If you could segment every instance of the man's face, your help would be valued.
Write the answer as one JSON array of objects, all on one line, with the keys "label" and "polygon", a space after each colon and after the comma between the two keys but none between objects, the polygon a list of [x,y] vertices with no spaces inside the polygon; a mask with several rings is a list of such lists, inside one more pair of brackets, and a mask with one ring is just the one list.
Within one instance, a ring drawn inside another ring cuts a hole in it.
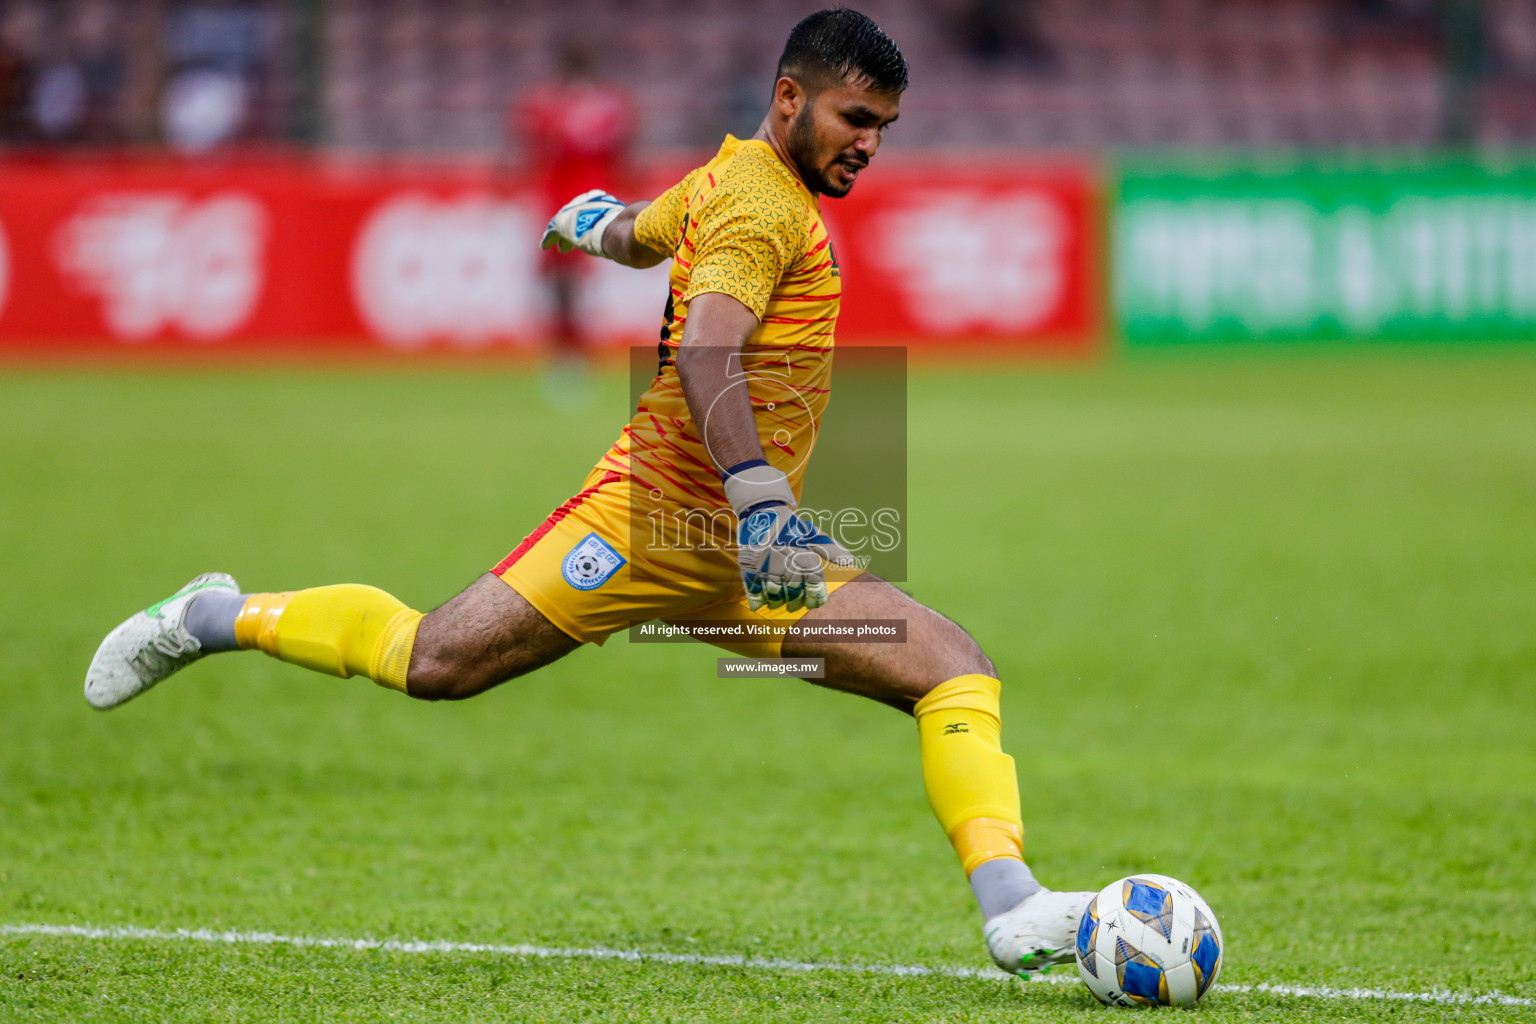
[{"label": "man's face", "polygon": [[845,79],[839,83],[810,95],[791,123],[787,139],[787,149],[808,189],[837,198],[845,196],[879,147],[885,127],[897,119],[900,95],[875,91]]}]

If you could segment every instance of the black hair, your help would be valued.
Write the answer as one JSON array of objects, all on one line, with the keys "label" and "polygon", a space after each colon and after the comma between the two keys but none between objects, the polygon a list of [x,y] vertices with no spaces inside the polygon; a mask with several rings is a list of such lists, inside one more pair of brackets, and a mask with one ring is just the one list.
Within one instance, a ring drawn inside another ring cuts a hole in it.
[{"label": "black hair", "polygon": [[792,30],[778,64],[777,76],[793,78],[814,93],[845,79],[884,93],[901,93],[908,86],[908,65],[894,41],[869,17],[853,9],[835,8],[820,11],[805,17]]}]

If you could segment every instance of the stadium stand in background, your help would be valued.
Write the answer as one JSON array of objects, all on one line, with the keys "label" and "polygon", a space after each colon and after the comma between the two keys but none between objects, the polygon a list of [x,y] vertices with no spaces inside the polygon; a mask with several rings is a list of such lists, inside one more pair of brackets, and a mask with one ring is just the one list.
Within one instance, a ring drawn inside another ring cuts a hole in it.
[{"label": "stadium stand in background", "polygon": [[[754,130],[779,41],[793,11],[726,0],[542,2],[483,0],[313,0],[177,3],[166,0],[8,0],[0,6],[0,133],[8,145],[154,143],[191,124],[193,149],[236,108],[228,139],[312,143],[351,150],[492,154],[506,143],[506,111],[522,91],[551,74],[563,41],[594,24],[624,25],[604,38],[606,74],[633,90],[640,114],[639,153],[710,147],[724,131]],[[1105,149],[1227,147],[1420,149],[1466,142],[1495,146],[1536,142],[1536,2],[1521,0],[1076,0],[870,0],[862,5],[904,45],[914,70],[899,130],[904,146]]]}]

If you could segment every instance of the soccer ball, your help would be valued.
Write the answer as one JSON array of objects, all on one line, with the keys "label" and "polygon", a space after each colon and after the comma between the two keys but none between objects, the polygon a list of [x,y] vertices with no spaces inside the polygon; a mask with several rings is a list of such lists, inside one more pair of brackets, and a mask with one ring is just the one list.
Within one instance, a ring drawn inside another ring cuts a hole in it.
[{"label": "soccer ball", "polygon": [[1222,966],[1223,941],[1219,923],[1206,901],[1189,885],[1164,875],[1138,874],[1116,881],[1099,892],[1083,912],[1076,939],[1076,960],[1082,980],[1099,1000],[1105,1004],[1192,1006],[1211,988]]}]

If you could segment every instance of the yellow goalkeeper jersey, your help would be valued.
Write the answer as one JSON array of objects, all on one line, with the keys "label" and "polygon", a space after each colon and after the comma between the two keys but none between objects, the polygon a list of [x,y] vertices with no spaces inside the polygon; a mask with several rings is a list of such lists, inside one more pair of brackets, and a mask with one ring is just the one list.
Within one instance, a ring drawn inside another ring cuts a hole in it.
[{"label": "yellow goalkeeper jersey", "polygon": [[658,374],[640,400],[634,417],[597,468],[630,476],[639,489],[661,493],[663,502],[689,508],[726,508],[720,479],[686,404],[673,357],[682,338],[691,299],[702,293],[721,292],[737,298],[758,316],[759,326],[743,349],[743,368],[767,462],[785,472],[797,496],[829,392],[834,331],[841,293],[838,265],[816,198],[765,142],[727,137],[717,155],[655,200],[635,219],[635,236],[648,247],[673,256]]}]

